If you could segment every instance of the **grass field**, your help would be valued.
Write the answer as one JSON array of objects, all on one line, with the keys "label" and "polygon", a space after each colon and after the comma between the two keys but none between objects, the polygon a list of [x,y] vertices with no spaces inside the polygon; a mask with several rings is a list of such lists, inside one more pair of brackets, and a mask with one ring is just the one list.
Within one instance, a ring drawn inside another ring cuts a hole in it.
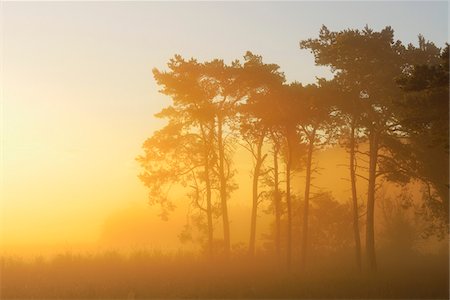
[{"label": "grass field", "polygon": [[67,253],[46,258],[41,257],[27,260],[16,257],[2,257],[0,266],[1,270],[1,299],[18,298],[37,299],[86,298],[230,298],[323,298],[327,299],[340,298],[371,298],[375,299],[388,298],[413,299],[417,298],[434,299],[448,299],[449,294],[448,273],[448,257],[444,255],[406,255],[401,258],[389,256],[379,258],[379,271],[374,275],[368,275],[364,270],[361,274],[355,271],[351,255],[340,255],[325,257],[310,262],[310,267],[303,271],[294,265],[289,273],[281,262],[263,253],[252,259],[244,255],[236,255],[228,260],[217,258],[213,260],[192,254],[163,254],[158,252],[142,250],[127,255],[112,251],[95,254],[83,254]]}]

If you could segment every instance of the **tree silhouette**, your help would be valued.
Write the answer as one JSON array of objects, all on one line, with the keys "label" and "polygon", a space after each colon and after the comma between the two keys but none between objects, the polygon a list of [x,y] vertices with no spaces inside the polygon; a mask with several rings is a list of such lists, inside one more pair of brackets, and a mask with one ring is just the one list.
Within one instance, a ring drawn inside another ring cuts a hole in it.
[{"label": "tree silhouette", "polygon": [[235,188],[231,181],[233,174],[231,157],[234,142],[232,132],[236,114],[236,107],[243,99],[245,95],[242,90],[239,84],[240,72],[241,67],[238,61],[234,61],[231,65],[227,65],[221,60],[216,59],[212,61],[204,63],[205,71],[204,76],[202,80],[208,88],[212,91],[209,100],[213,107],[215,130],[215,137],[217,145],[217,156],[218,162],[215,169],[219,179],[219,189],[223,223],[224,245],[225,254],[228,258],[231,249],[230,236],[230,224],[228,212],[228,200],[230,192]]},{"label": "tree silhouette", "polygon": [[301,164],[300,159],[305,153],[304,145],[298,132],[298,114],[299,94],[303,90],[303,86],[296,82],[288,85],[283,85],[283,88],[279,91],[277,105],[273,108],[275,117],[275,122],[284,141],[285,173],[286,188],[285,186],[286,198],[287,230],[286,261],[288,269],[292,266],[292,250],[293,246],[292,241],[292,227],[293,222],[292,217],[293,215],[292,208],[291,177],[294,170],[299,169]]},{"label": "tree silhouette", "polygon": [[366,238],[366,250],[369,270],[376,270],[374,222],[376,179],[384,173],[378,173],[378,166],[380,150],[383,146],[383,137],[391,135],[395,135],[399,125],[397,121],[393,107],[393,101],[400,96],[400,91],[395,83],[395,78],[402,74],[405,62],[405,48],[400,41],[394,41],[394,33],[391,27],[386,27],[378,33],[366,26],[363,30],[346,30],[338,32],[331,32],[323,25],[318,39],[311,39],[301,42],[301,47],[310,49],[314,53],[317,64],[330,66],[335,73],[336,78],[346,86],[348,90],[352,90],[359,94],[359,101],[362,102],[360,113],[361,126],[369,144],[369,157],[367,207]]},{"label": "tree silhouette", "polygon": [[[212,189],[219,189],[221,213],[223,221],[224,245],[225,256],[228,256],[230,251],[230,237],[228,207],[228,198],[230,193],[235,186],[232,182],[233,173],[231,158],[234,142],[232,132],[235,120],[237,104],[242,101],[245,95],[238,81],[241,75],[241,65],[236,61],[227,66],[222,60],[216,59],[208,62],[200,63],[193,59],[186,61],[180,56],[176,56],[168,63],[169,71],[165,73],[155,69],[154,74],[157,83],[163,87],[162,92],[172,98],[173,105],[162,112],[160,116],[178,119],[187,123],[187,132],[198,136],[203,146],[201,150],[203,157],[202,162],[203,174],[200,178],[204,181],[205,187],[206,208],[208,225],[211,229],[208,234],[209,245],[212,250],[212,214],[213,210],[212,197]],[[212,184],[217,177],[217,185]]]},{"label": "tree silhouette", "polygon": [[[202,82],[203,70],[204,66],[193,59],[186,61],[180,56],[176,56],[168,62],[169,72],[162,72],[156,69],[153,70],[155,79],[159,85],[163,86],[161,92],[171,97],[172,105],[164,109],[156,116],[160,118],[165,118],[169,120],[169,124],[146,141],[144,145],[145,155],[138,158],[144,170],[140,177],[150,189],[152,198],[165,194],[160,190],[165,186],[170,186],[175,183],[180,183],[193,189],[191,196],[196,207],[206,213],[207,223],[208,251],[212,255],[213,247],[213,214],[212,191],[215,178],[211,168],[216,161],[214,137],[214,120],[213,107],[209,100],[212,92],[210,88]],[[171,202],[165,197],[157,200],[166,213],[168,209],[173,209]]]},{"label": "tree silhouette", "polygon": [[256,226],[258,206],[262,200],[263,192],[259,192],[258,188],[259,184],[259,178],[271,169],[263,170],[263,164],[267,157],[267,153],[263,153],[263,144],[270,132],[270,127],[274,125],[271,108],[275,100],[274,98],[273,91],[280,88],[285,79],[283,74],[279,70],[279,66],[274,64],[264,64],[261,57],[248,52],[244,57],[243,71],[241,81],[245,87],[247,95],[247,101],[239,107],[240,117],[240,128],[241,136],[244,142],[244,146],[252,155],[254,166],[253,170],[252,191],[252,208],[249,245],[249,254],[254,256],[256,239]]},{"label": "tree silhouette", "polygon": [[422,37],[418,50],[410,47],[418,63],[411,71],[398,78],[398,83],[406,93],[399,103],[401,114],[402,127],[407,135],[407,144],[402,144],[403,151],[407,151],[409,156],[395,155],[395,167],[404,171],[410,176],[426,183],[427,187],[425,206],[428,210],[433,221],[428,233],[437,233],[441,236],[448,232],[449,190],[448,160],[449,156],[449,89],[449,48],[448,43],[440,54],[434,44],[425,42]]},{"label": "tree silhouette", "polygon": [[[404,185],[412,179],[422,180],[427,188],[422,212],[430,219],[426,234],[448,232],[449,183],[448,166],[449,144],[448,105],[448,46],[442,51],[419,35],[419,47],[395,41],[392,28],[387,27],[377,32],[366,26],[363,30],[350,29],[333,32],[323,25],[318,38],[301,41],[300,48],[312,50],[317,65],[329,66],[334,74],[333,80],[318,79],[317,83],[304,86],[298,82],[287,83],[278,65],[265,63],[260,56],[247,51],[242,61],[236,60],[228,64],[219,59],[202,62],[177,55],[168,62],[168,71],[152,70],[161,93],[170,96],[172,103],[155,116],[168,120],[167,124],[146,140],[143,146],[144,154],[137,158],[143,169],[140,178],[149,190],[150,203],[160,205],[162,218],[166,218],[176,205],[169,192],[172,186],[181,186],[196,213],[191,218],[206,238],[209,256],[214,256],[214,219],[221,217],[223,228],[223,250],[226,257],[230,256],[231,248],[228,206],[231,193],[238,186],[232,181],[236,170],[232,161],[236,145],[240,144],[249,151],[253,165],[251,176],[251,207],[248,254],[254,256],[256,249],[257,218],[263,201],[270,200],[270,212],[274,214],[273,240],[278,258],[285,242],[287,268],[291,270],[297,243],[300,239],[299,263],[304,270],[309,264],[309,254],[319,249],[345,249],[349,243],[345,221],[352,219],[353,234],[357,269],[361,271],[360,200],[357,195],[357,177],[368,180],[365,242],[368,270],[377,270],[375,247],[375,212],[377,191],[385,181]],[[347,151],[351,194],[351,206],[338,203],[328,191],[314,190],[315,160],[320,149],[335,146],[337,139]],[[303,198],[294,192],[292,180],[303,169],[305,175],[295,186],[303,186]]]},{"label": "tree silhouette", "polygon": [[330,90],[325,80],[319,80],[318,85],[308,85],[301,92],[298,105],[298,126],[301,137],[307,146],[305,185],[303,213],[302,239],[301,252],[301,265],[306,268],[306,262],[308,246],[309,208],[310,206],[311,184],[313,171],[312,166],[313,158],[313,154],[317,147],[326,143],[331,136],[334,127],[331,116]]},{"label": "tree silhouette", "polygon": [[363,103],[359,99],[360,94],[353,89],[349,89],[344,82],[340,82],[340,78],[334,78],[329,84],[330,91],[333,95],[330,102],[333,107],[332,114],[336,117],[335,119],[340,130],[340,136],[341,146],[345,147],[349,155],[349,174],[351,190],[352,212],[353,233],[355,249],[355,256],[357,268],[360,272],[362,269],[361,244],[359,220],[360,216],[357,192],[357,159],[358,145],[365,139],[361,132],[361,128],[362,120],[359,120],[362,116],[361,112]]},{"label": "tree silhouette", "polygon": [[279,260],[281,253],[281,227],[282,207],[282,203],[280,187],[280,181],[279,177],[280,173],[279,168],[279,155],[281,146],[280,137],[275,129],[271,129],[271,139],[273,146],[273,202],[275,218],[275,245],[276,253]]}]

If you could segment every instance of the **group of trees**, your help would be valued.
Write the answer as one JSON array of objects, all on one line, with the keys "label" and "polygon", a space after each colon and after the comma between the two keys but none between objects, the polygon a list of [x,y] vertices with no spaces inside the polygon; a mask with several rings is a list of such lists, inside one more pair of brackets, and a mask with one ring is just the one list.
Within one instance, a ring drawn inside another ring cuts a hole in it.
[{"label": "group of trees", "polygon": [[[238,186],[233,180],[236,170],[233,161],[236,148],[240,146],[249,151],[253,162],[250,234],[248,249],[250,256],[255,253],[257,217],[262,201],[270,202],[274,217],[274,242],[276,254],[285,256],[288,268],[292,262],[292,245],[294,222],[300,223],[301,236],[300,263],[305,268],[309,247],[311,192],[315,155],[320,148],[341,144],[347,151],[352,205],[351,216],[357,267],[361,269],[361,251],[360,207],[363,202],[366,208],[365,249],[368,270],[376,270],[375,241],[375,213],[376,191],[381,183],[387,181],[406,183],[412,179],[422,181],[427,187],[423,209],[430,221],[429,234],[446,231],[448,227],[448,58],[448,45],[442,50],[419,35],[419,46],[406,45],[394,40],[394,31],[389,26],[378,32],[367,27],[362,30],[349,29],[333,33],[323,25],[318,38],[301,41],[300,48],[309,50],[314,54],[316,65],[330,67],[334,75],[332,80],[318,79],[316,84],[287,83],[278,65],[265,63],[260,56],[247,51],[242,62],[237,60],[227,64],[219,59],[203,62],[177,55],[169,61],[167,71],[153,70],[154,76],[163,93],[172,99],[172,104],[155,116],[167,119],[167,125],[152,135],[143,145],[144,154],[138,157],[143,170],[139,177],[150,190],[150,204],[160,204],[163,218],[175,207],[169,193],[171,186],[182,185],[192,204],[194,220],[204,235],[206,248],[211,256],[218,250],[214,243],[214,221],[220,218],[223,226],[223,253],[228,256],[231,250],[228,205],[231,194]],[[301,170],[305,172],[302,198],[292,192],[293,174]],[[367,179],[367,200],[358,199],[357,178]],[[300,199],[302,212],[299,220],[293,220],[293,198]],[[368,159],[367,166],[362,162],[365,155]]]}]

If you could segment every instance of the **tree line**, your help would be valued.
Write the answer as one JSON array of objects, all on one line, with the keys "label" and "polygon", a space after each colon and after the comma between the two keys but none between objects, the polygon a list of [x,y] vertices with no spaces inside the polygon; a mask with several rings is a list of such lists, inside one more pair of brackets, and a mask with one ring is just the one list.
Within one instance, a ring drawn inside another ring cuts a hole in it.
[{"label": "tree line", "polygon": [[[356,264],[358,269],[362,268],[362,247],[360,221],[363,203],[365,208],[365,253],[368,269],[373,271],[377,268],[375,240],[375,206],[377,190],[384,181],[405,184],[413,180],[422,182],[426,188],[423,198],[423,213],[429,221],[426,235],[446,234],[448,229],[449,190],[448,165],[449,45],[440,48],[420,35],[417,47],[394,39],[394,30],[389,26],[377,32],[369,28],[331,31],[323,25],[318,37],[300,41],[299,47],[313,52],[316,65],[330,67],[334,76],[331,80],[320,79],[314,84],[289,83],[278,65],[264,62],[261,56],[248,51],[242,59],[227,64],[219,58],[203,62],[176,55],[169,61],[167,70],[153,69],[153,75],[163,94],[171,98],[172,103],[155,116],[167,120],[167,124],[146,140],[143,146],[144,154],[137,158],[142,168],[140,179],[148,187],[150,204],[160,204],[162,217],[166,218],[175,207],[169,191],[173,185],[183,186],[197,225],[205,237],[205,248],[210,256],[214,256],[218,250],[214,243],[214,220],[221,220],[223,237],[222,250],[224,255],[229,257],[231,250],[228,204],[232,192],[239,187],[234,179],[236,171],[233,161],[237,147],[242,147],[250,153],[252,162],[251,202],[252,206],[248,250],[250,256],[255,254],[257,218],[262,202],[269,202],[274,219],[273,240],[277,256],[282,255],[288,268],[292,265],[293,254],[292,247],[294,230],[300,230],[301,244],[299,260],[302,267],[306,267],[310,240],[310,215],[315,156],[321,148],[339,146],[345,148],[348,153],[349,188],[351,192],[351,218],[347,221],[352,222]],[[292,192],[293,174],[303,169],[305,176],[301,183],[304,194],[300,197]],[[366,199],[358,199],[357,188],[358,179],[367,181]],[[299,220],[294,220],[294,198],[301,202],[302,213]]]}]

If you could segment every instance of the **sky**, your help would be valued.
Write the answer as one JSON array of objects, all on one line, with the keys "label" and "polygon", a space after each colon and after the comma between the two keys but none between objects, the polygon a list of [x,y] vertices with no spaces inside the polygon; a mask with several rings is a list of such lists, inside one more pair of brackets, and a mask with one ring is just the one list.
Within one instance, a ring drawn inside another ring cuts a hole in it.
[{"label": "sky", "polygon": [[[135,161],[145,139],[165,123],[152,116],[171,101],[160,93],[152,77],[152,68],[164,69],[168,60],[175,54],[205,60],[222,57],[226,62],[242,57],[247,50],[262,55],[266,62],[279,64],[289,81],[314,82],[316,77],[330,78],[330,72],[325,68],[315,66],[312,54],[299,48],[299,40],[316,37],[323,23],[331,30],[370,27],[378,31],[388,25],[394,28],[396,38],[405,43],[416,43],[418,33],[442,47],[448,39],[448,2],[124,2],[7,2],[1,1],[1,142],[0,247],[11,249],[37,247],[41,245],[73,245],[96,242],[108,235],[106,226],[126,211],[146,210],[144,218],[157,218],[157,209],[148,207],[146,191],[138,179],[139,167]],[[176,239],[154,234],[150,241],[157,246],[169,245]],[[173,236],[177,234],[181,223],[176,225],[164,223]],[[151,219],[153,227],[162,226],[160,221]],[[232,205],[248,207],[249,203],[236,202]]]}]

